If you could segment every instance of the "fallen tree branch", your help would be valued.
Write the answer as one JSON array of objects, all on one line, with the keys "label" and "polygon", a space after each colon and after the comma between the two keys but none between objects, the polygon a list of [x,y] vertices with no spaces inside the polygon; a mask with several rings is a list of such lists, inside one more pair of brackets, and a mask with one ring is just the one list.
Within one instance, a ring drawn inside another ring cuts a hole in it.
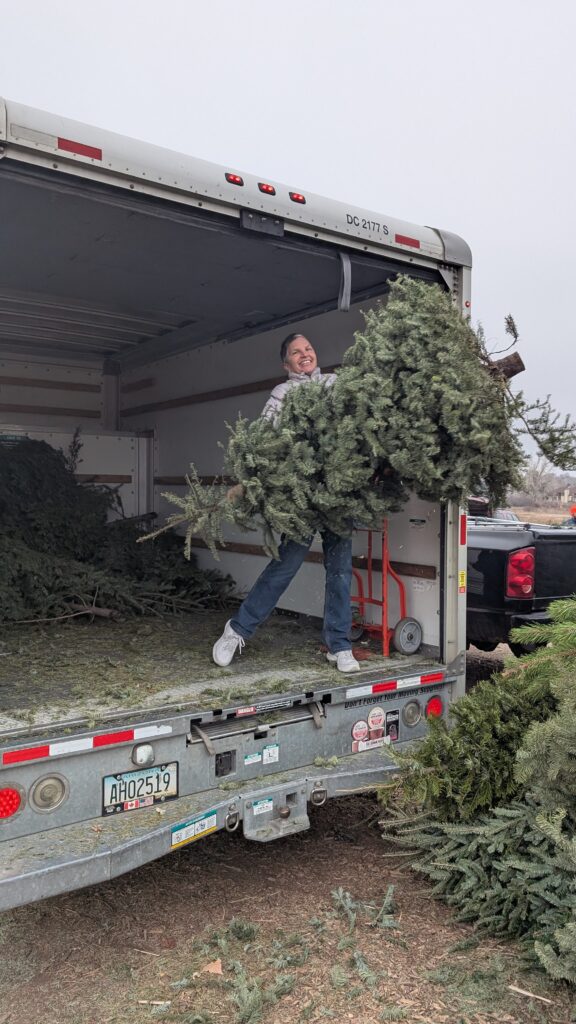
[{"label": "fallen tree branch", "polygon": [[14,625],[45,623],[52,623],[84,615],[95,615],[114,620],[120,617],[113,610],[96,608],[95,606],[90,605],[83,607],[73,605],[69,606],[78,610],[52,617],[18,620],[14,620]]}]

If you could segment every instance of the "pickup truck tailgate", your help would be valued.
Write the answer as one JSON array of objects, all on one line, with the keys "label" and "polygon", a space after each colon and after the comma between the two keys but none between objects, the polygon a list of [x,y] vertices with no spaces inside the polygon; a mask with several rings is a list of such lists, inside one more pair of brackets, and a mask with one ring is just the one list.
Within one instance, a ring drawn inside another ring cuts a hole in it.
[{"label": "pickup truck tailgate", "polygon": [[550,599],[569,596],[576,593],[576,531],[567,530],[561,536],[560,531],[555,530],[549,534],[545,531],[539,532],[537,539],[537,549],[535,583],[535,592],[540,598]]}]

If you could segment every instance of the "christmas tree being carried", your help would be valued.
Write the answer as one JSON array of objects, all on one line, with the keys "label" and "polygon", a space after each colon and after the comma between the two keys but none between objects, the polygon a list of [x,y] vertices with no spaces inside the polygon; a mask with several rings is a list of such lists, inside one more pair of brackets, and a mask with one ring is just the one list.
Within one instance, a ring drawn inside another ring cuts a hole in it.
[{"label": "christmas tree being carried", "polygon": [[263,416],[252,422],[240,418],[230,431],[224,471],[239,482],[231,502],[220,487],[204,488],[192,466],[187,496],[164,495],[181,509],[168,522],[169,526],[186,525],[188,546],[193,533],[201,535],[214,552],[224,522],[232,521],[244,529],[263,528],[267,550],[276,555],[275,533],[303,543],[317,530],[328,529],[340,536],[349,536],[353,525],[378,528],[384,515],[402,508],[411,492],[429,501],[465,500],[470,493],[486,493],[495,504],[502,503],[507,488],[515,482],[524,458],[514,421],[523,412],[522,398],[512,398],[505,376],[493,368],[479,339],[442,289],[405,277],[391,284],[388,302],[365,314],[366,325],[346,354],[331,388],[312,379],[308,387],[290,389],[275,418]]}]

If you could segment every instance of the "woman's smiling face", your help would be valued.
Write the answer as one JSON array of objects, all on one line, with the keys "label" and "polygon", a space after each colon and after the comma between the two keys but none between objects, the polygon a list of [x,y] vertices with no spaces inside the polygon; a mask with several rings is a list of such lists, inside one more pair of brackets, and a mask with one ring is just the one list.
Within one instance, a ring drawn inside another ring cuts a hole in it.
[{"label": "woman's smiling face", "polygon": [[315,351],[313,347],[306,337],[300,335],[289,344],[286,354],[284,365],[285,369],[289,372],[300,374],[311,374],[317,366],[317,359]]}]

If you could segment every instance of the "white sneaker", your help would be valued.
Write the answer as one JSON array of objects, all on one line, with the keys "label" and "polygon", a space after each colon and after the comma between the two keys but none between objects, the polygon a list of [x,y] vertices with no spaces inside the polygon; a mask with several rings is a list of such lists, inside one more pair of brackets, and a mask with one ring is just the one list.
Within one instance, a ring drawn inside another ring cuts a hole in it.
[{"label": "white sneaker", "polygon": [[360,669],[360,665],[353,655],[352,650],[348,649],[335,654],[328,652],[326,655],[328,662],[335,665],[338,670],[342,672],[347,673],[358,671]]},{"label": "white sneaker", "polygon": [[212,654],[213,660],[219,667],[224,667],[229,666],[238,648],[241,652],[245,644],[245,640],[231,628],[230,619],[226,624],[222,636],[214,643]]}]

